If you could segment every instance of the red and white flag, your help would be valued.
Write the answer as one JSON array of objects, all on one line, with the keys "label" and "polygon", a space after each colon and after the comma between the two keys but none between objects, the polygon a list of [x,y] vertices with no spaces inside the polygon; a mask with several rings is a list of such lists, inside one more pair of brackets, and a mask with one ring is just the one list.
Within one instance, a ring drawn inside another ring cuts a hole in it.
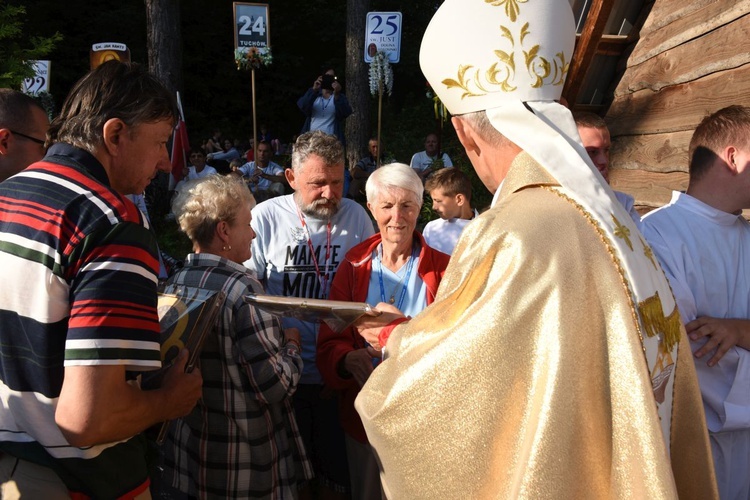
[{"label": "red and white flag", "polygon": [[190,148],[184,115],[179,92],[177,92],[177,102],[180,116],[179,121],[173,132],[173,136],[171,158],[172,167],[169,185],[169,190],[173,190],[179,181],[182,180],[187,172],[187,161],[189,157]]}]

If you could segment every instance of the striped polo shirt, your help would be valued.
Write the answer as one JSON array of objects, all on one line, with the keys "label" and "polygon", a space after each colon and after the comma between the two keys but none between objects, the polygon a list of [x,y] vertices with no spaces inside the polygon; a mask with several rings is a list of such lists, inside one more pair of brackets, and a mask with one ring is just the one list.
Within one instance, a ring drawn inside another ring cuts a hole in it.
[{"label": "striped polo shirt", "polygon": [[160,368],[157,307],[157,243],[143,216],[133,203],[111,189],[104,167],[89,153],[65,144],[54,144],[42,160],[0,184],[0,268],[4,273],[0,290],[0,450],[54,468],[72,491],[98,497],[116,497],[145,488],[148,484],[143,437],[81,449],[69,445],[55,423],[54,415],[66,365],[123,365],[132,372]]}]

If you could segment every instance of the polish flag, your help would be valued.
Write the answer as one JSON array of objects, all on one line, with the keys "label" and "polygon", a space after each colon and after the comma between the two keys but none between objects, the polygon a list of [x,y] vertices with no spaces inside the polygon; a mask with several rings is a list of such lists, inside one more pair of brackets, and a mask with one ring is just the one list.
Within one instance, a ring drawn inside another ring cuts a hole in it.
[{"label": "polish flag", "polygon": [[183,179],[187,172],[187,161],[189,157],[190,148],[184,115],[179,92],[177,92],[177,102],[180,116],[179,121],[173,132],[173,136],[171,158],[172,167],[169,185],[169,189],[172,191],[179,181]]}]

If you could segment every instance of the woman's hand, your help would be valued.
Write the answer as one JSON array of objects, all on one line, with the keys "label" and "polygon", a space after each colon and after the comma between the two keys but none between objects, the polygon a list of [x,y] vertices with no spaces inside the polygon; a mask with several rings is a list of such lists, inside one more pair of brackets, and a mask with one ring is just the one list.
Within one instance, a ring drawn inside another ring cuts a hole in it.
[{"label": "woman's hand", "polygon": [[403,313],[393,305],[387,303],[381,302],[369,313],[358,319],[353,325],[361,336],[377,351],[381,350],[378,337],[382,329],[397,319],[405,317]]}]

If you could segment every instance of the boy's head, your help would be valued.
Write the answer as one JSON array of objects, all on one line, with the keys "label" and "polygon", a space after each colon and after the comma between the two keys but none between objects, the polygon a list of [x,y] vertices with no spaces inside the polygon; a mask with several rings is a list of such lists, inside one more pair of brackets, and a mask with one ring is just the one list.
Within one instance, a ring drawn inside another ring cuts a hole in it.
[{"label": "boy's head", "polygon": [[464,173],[457,168],[445,168],[439,170],[431,175],[426,182],[425,188],[432,198],[432,208],[439,214],[442,219],[448,219],[457,218],[470,219],[472,215],[471,202],[471,183]]}]

